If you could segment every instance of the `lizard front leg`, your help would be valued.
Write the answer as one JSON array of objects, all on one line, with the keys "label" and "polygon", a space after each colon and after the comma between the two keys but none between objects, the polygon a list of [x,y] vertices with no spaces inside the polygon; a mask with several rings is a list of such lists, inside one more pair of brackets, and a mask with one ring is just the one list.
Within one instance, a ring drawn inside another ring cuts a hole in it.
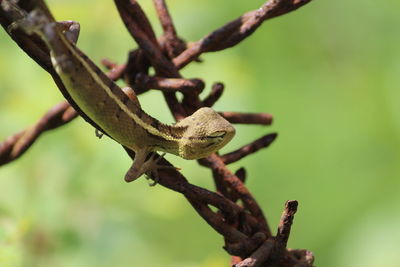
[{"label": "lizard front leg", "polygon": [[147,161],[146,159],[149,155],[152,152],[147,149],[143,149],[135,151],[135,156],[132,164],[125,176],[125,180],[126,182],[130,182],[135,180],[147,172],[152,170],[156,164],[158,160],[154,160],[154,158],[152,155]]},{"label": "lizard front leg", "polygon": [[152,173],[154,178],[154,183],[151,183],[150,186],[156,185],[158,180],[158,169],[167,169],[171,168],[174,169],[178,169],[177,167],[171,166],[159,165],[158,162],[164,157],[165,153],[164,152],[161,156],[153,152],[149,159],[146,160],[150,153],[152,153],[147,150],[140,150],[135,153],[135,157],[133,162],[130,168],[127,172],[125,176],[125,181],[130,182],[135,180],[144,174],[148,174]]}]

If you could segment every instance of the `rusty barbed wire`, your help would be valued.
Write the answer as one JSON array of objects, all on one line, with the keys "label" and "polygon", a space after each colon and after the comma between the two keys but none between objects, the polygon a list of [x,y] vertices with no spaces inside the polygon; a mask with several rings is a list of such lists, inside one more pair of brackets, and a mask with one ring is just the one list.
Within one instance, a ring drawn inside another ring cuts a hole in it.
[{"label": "rusty barbed wire", "polygon": [[212,85],[211,91],[207,97],[203,99],[202,104],[203,106],[208,107],[212,107],[219,99],[222,95],[225,87],[223,83],[217,82]]},{"label": "rusty barbed wire", "polygon": [[284,14],[288,13],[310,2],[312,0],[269,0],[258,9],[248,12],[236,19],[226,24],[222,27],[205,36],[200,40],[192,44],[177,57],[173,59],[174,64],[179,68],[183,67],[200,56],[202,53],[219,51],[233,46],[239,43],[250,35],[266,20]]},{"label": "rusty barbed wire", "polygon": [[38,138],[41,134],[45,132],[59,127],[69,122],[78,116],[78,115],[68,103],[65,101],[58,104],[51,109],[34,125],[30,127],[25,130],[7,138],[4,142],[0,143],[0,166],[8,163],[20,157],[24,152],[28,150],[31,146]]},{"label": "rusty barbed wire", "polygon": [[267,147],[276,139],[277,135],[276,133],[272,133],[264,136],[236,150],[221,156],[222,161],[227,165],[240,160],[241,159],[249,155],[254,153],[263,148]]},{"label": "rusty barbed wire", "polygon": [[236,124],[253,124],[268,125],[272,124],[273,118],[271,114],[265,113],[250,113],[230,112],[219,112],[220,115],[230,122]]},{"label": "rusty barbed wire", "polygon": [[196,91],[201,94],[205,86],[204,82],[200,79],[194,79],[172,78],[167,78],[151,76],[141,73],[137,73],[135,83],[135,88],[139,87],[144,89],[143,90],[155,89],[167,92],[176,92],[178,91],[183,93],[187,91]]},{"label": "rusty barbed wire", "polygon": [[[153,0],[163,31],[162,37],[157,39],[150,22],[137,1],[133,0],[113,0],[127,29],[139,47],[130,51],[126,64],[117,64],[109,60],[102,60],[103,65],[109,70],[108,76],[114,80],[122,79],[139,94],[156,88],[162,92],[170,110],[176,120],[180,120],[203,106],[213,106],[220,98],[224,90],[223,83],[214,83],[208,96],[201,100],[198,95],[206,86],[201,79],[186,79],[180,74],[179,70],[193,61],[199,61],[199,57],[202,53],[219,51],[236,45],[254,32],[264,21],[280,15],[288,13],[306,4],[312,0],[269,0],[258,9],[248,12],[209,34],[197,42],[188,44],[178,36],[177,31],[164,0]],[[214,154],[197,162],[211,170],[217,193],[192,184],[177,170],[173,168],[161,169],[158,173],[157,184],[183,194],[195,210],[214,230],[223,236],[225,243],[224,248],[232,257],[232,264],[238,267],[249,266],[312,266],[314,257],[311,252],[304,250],[292,250],[286,248],[294,215],[297,209],[297,201],[287,201],[282,215],[277,234],[273,235],[261,208],[244,183],[246,179],[246,171],[243,167],[232,173],[226,165],[237,161],[270,145],[276,138],[276,133],[270,133],[236,150],[221,156]],[[37,139],[44,132],[61,126],[73,120],[78,114],[94,126],[98,126],[84,115],[67,95],[60,79],[52,67],[47,49],[39,39],[17,31],[7,32],[20,47],[52,76],[56,84],[72,106],[66,102],[59,104],[45,114],[37,124],[9,138],[0,145],[0,165],[5,164],[21,156]],[[219,112],[222,116],[232,123],[271,125],[272,115],[264,113]],[[6,30],[11,23],[19,19],[19,15],[3,5],[6,0],[0,0],[2,7],[0,11],[0,22]],[[51,15],[43,0],[19,0],[18,5],[27,12],[39,7]],[[125,148],[129,156],[133,159],[135,155],[133,151]],[[167,160],[161,159],[160,164],[172,166]],[[176,93],[183,93],[183,100],[179,102]],[[155,76],[149,75],[150,68],[154,68]],[[209,206],[217,208],[214,212]]]}]

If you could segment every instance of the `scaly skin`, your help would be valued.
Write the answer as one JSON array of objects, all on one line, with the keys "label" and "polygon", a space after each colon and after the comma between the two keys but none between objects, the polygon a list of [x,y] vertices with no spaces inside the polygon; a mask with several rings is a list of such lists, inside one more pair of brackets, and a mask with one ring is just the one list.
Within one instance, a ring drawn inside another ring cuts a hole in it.
[{"label": "scaly skin", "polygon": [[197,159],[205,157],[219,150],[233,138],[235,131],[232,125],[211,108],[201,108],[191,115],[173,125],[165,125],[143,111],[137,101],[133,101],[86,56],[75,46],[76,36],[67,31],[63,33],[62,29],[68,27],[78,33],[76,25],[71,22],[64,23],[64,26],[52,21],[39,11],[35,10],[27,15],[17,26],[30,34],[37,34],[46,44],[50,51],[53,66],[63,82],[69,96],[84,114],[94,122],[108,135],[116,141],[126,147],[135,151],[136,155],[134,161],[125,178],[126,181],[133,181],[144,173],[149,172],[159,167],[153,158],[146,161],[146,158],[150,152],[161,151],[177,155],[185,159]]}]

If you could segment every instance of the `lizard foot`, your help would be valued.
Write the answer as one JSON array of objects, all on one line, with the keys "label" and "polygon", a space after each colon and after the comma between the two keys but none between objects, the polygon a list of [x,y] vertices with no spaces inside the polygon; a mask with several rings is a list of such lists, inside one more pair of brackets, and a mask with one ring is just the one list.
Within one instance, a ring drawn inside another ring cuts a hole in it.
[{"label": "lizard foot", "polygon": [[164,157],[166,153],[164,153],[157,158],[156,157],[157,154],[153,153],[149,160],[144,163],[150,162],[149,163],[149,168],[147,172],[146,170],[145,176],[146,174],[146,179],[150,180],[154,180],[151,182],[149,182],[149,186],[154,186],[158,184],[159,179],[158,170],[161,169],[179,169],[173,166],[167,166],[158,164],[159,161]]},{"label": "lizard foot", "polygon": [[142,153],[138,152],[135,157],[134,161],[132,165],[128,171],[125,176],[125,181],[130,182],[135,180],[144,174],[154,180],[156,182],[151,184],[153,187],[158,181],[158,169],[176,168],[172,166],[168,166],[157,164],[162,159],[165,154],[159,156],[155,153],[152,154],[150,158],[146,160],[147,153]]}]

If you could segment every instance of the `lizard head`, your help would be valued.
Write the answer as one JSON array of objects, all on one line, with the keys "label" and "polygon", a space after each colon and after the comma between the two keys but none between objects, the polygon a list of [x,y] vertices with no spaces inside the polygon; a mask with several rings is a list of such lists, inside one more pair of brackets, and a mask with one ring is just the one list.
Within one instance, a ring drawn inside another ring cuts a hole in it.
[{"label": "lizard head", "polygon": [[186,128],[179,145],[179,156],[186,159],[197,159],[206,157],[212,153],[218,151],[232,139],[235,133],[235,130],[231,124],[212,109],[204,107],[196,111],[196,112],[177,123],[176,126],[181,126]]}]

